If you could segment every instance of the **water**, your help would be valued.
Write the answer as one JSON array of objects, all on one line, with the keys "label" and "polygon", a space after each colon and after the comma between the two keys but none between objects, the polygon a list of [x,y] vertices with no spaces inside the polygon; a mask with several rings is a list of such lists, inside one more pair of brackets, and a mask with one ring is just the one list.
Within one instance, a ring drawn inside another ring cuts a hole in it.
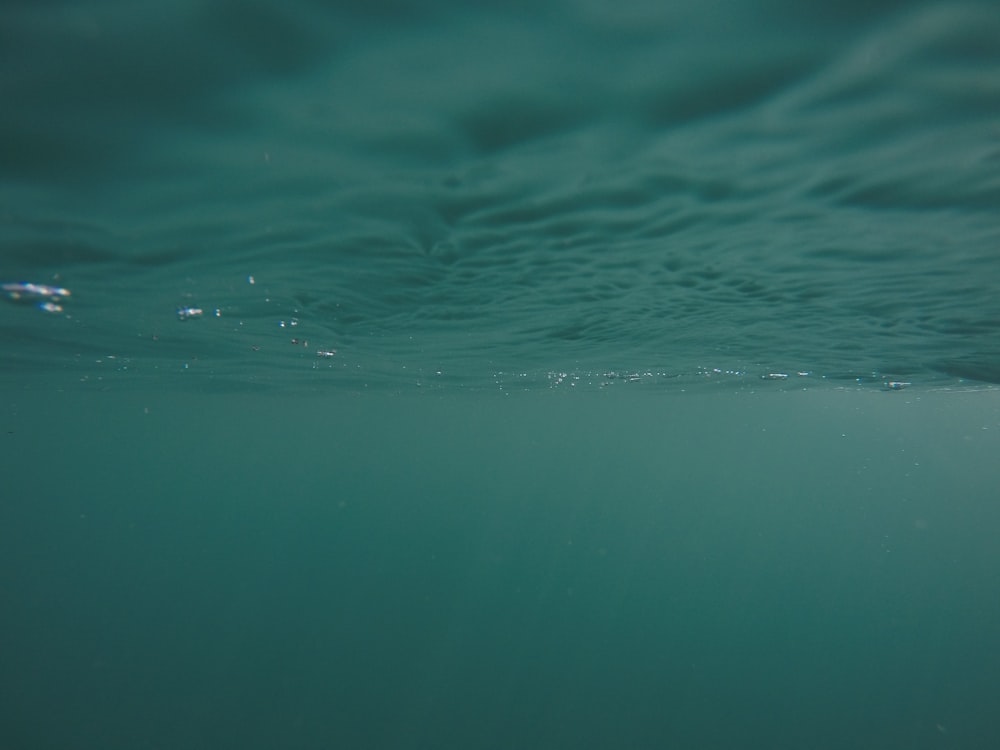
[{"label": "water", "polygon": [[0,12],[0,387],[1,477],[0,745],[15,748],[401,747],[994,748],[997,744],[997,464],[1000,441],[1000,255],[1000,15],[991,3],[872,3],[810,9],[791,3],[518,2],[440,3],[8,3]]},{"label": "water", "polygon": [[[73,291],[66,320],[8,311],[8,333],[21,339],[14,365],[24,371],[63,369],[71,380],[111,379],[124,366],[128,384],[182,374],[197,387],[337,388],[344,384],[408,388],[442,381],[447,387],[549,386],[552,372],[598,379],[610,372],[699,380],[704,373],[807,373],[816,378],[942,383],[1000,380],[999,304],[994,293],[998,231],[997,15],[990,6],[890,6],[815,17],[785,6],[568,3],[463,10],[442,5],[406,12],[258,4],[253,11],[193,3],[168,10],[112,3],[7,10],[3,148],[4,281],[57,284]],[[207,313],[195,324],[179,325],[174,311],[191,306]]]}]

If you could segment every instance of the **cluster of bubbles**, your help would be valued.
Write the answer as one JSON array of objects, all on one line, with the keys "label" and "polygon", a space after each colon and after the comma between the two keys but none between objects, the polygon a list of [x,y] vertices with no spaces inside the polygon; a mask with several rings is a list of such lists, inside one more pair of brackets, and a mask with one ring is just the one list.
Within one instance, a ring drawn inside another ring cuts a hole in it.
[{"label": "cluster of bubbles", "polygon": [[5,282],[0,285],[0,292],[4,298],[11,302],[31,304],[36,306],[44,312],[55,313],[63,312],[62,303],[71,296],[70,290],[62,287],[23,281],[21,282]]}]

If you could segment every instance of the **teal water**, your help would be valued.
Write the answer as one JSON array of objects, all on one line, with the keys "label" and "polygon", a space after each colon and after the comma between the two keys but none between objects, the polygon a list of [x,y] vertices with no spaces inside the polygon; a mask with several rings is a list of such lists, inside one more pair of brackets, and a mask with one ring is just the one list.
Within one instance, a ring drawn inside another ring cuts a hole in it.
[{"label": "teal water", "polygon": [[998,667],[1000,384],[1000,14],[992,3],[860,3],[810,8],[791,3],[546,0],[530,3],[102,2],[7,3],[0,11],[0,593],[0,747],[21,748],[991,748],[1000,742]]},{"label": "teal water", "polygon": [[9,748],[555,748],[993,748],[1000,733],[997,698],[1000,555],[997,548],[1000,408],[996,392],[924,394],[848,390],[650,396],[626,391],[461,397],[178,395],[153,390],[139,393],[5,395],[0,516],[0,640],[0,729]]},{"label": "teal water", "polygon": [[[609,374],[694,383],[804,373],[815,379],[945,383],[1000,380],[997,267],[1000,144],[997,117],[1000,16],[991,4],[875,5],[805,13],[797,4],[581,2],[522,5],[368,4],[329,10],[321,4],[81,3],[12,6],[3,12],[3,65],[1,281],[49,284],[73,293],[55,319],[9,308],[4,315],[5,336],[18,340],[5,371],[24,379],[57,371],[68,381],[178,382],[224,390],[363,387],[549,387],[561,372],[600,386]],[[202,309],[204,317],[178,322],[178,308]]]}]

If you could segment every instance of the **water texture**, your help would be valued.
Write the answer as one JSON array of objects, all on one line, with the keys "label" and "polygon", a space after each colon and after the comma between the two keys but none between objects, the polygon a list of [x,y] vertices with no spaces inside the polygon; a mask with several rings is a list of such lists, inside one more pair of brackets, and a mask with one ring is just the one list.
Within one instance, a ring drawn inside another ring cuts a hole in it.
[{"label": "water texture", "polygon": [[[383,3],[329,8],[323,3],[21,4],[3,10],[0,281],[57,285],[73,292],[62,313],[46,317],[23,305],[3,315],[10,367],[31,374],[59,370],[71,380],[185,379],[199,387],[479,386],[552,385],[564,375],[589,384],[639,377],[656,384],[783,375],[852,382],[1000,382],[1000,253],[1000,46],[1000,15],[991,4],[866,4],[809,10],[787,3],[548,3],[460,5]],[[180,322],[178,309],[204,312]]]},{"label": "water texture", "polygon": [[996,2],[788,2],[784,0],[376,0],[356,3],[301,0],[8,0],[0,4],[0,750],[996,750],[1000,745],[1000,461],[1000,12]]}]

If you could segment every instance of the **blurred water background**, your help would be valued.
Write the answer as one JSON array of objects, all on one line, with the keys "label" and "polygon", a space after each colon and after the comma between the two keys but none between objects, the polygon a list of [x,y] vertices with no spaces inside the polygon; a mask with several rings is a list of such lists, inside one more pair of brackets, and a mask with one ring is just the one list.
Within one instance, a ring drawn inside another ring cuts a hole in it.
[{"label": "blurred water background", "polygon": [[6,2],[0,10],[0,386],[3,395],[0,509],[0,746],[13,748],[997,748],[1000,468],[1000,12],[993,3],[579,0],[368,2],[78,2]]}]

